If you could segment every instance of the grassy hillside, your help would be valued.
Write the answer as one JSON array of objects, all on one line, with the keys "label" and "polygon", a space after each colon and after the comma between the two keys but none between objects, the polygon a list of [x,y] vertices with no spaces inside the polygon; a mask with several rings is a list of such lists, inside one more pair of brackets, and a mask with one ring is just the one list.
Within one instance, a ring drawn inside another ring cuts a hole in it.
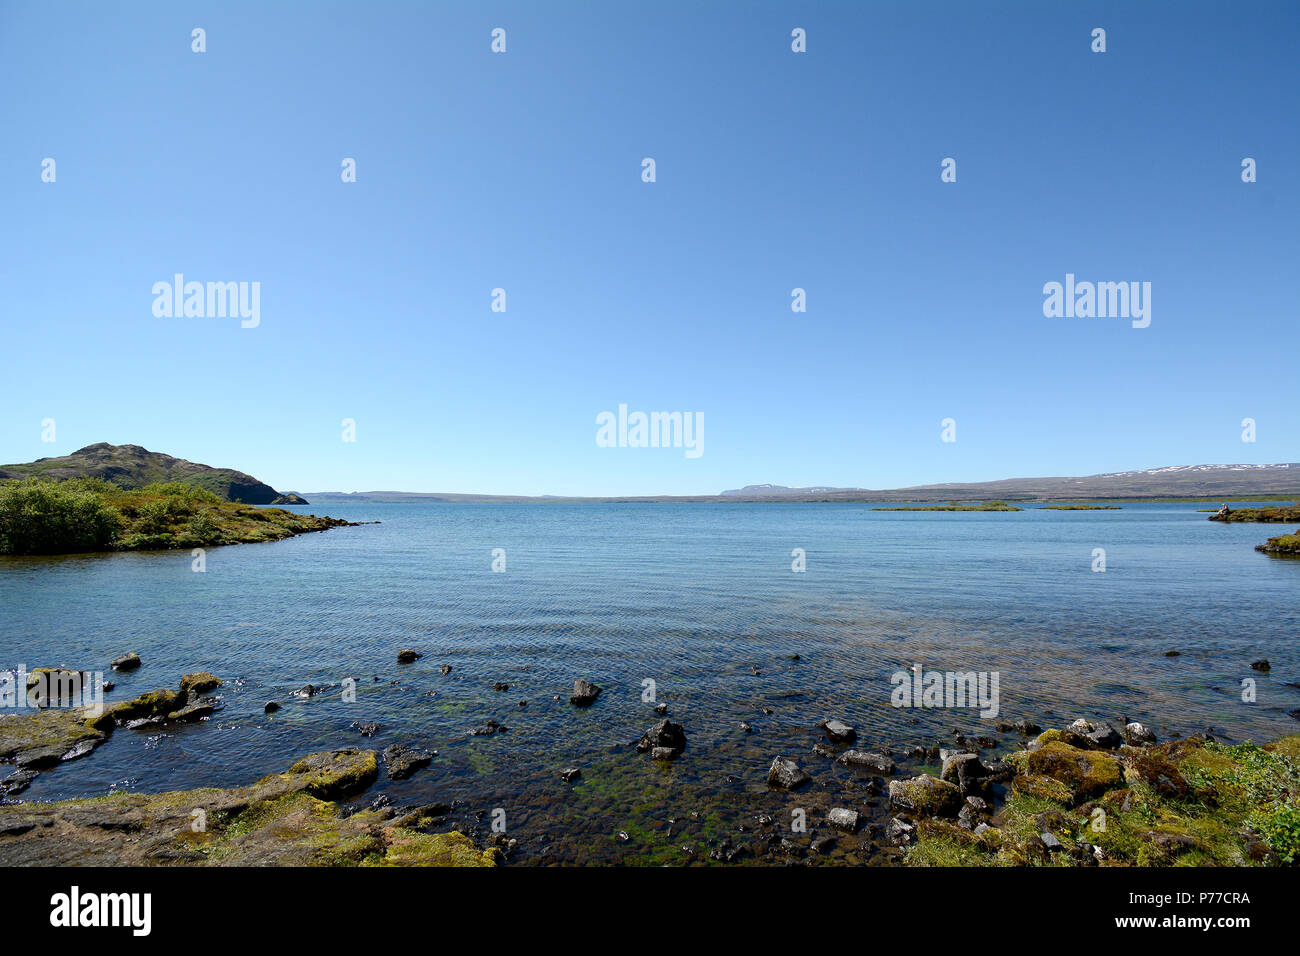
[{"label": "grassy hillside", "polygon": [[116,445],[97,443],[82,448],[66,456],[47,458],[28,463],[0,465],[0,479],[34,477],[62,480],[81,478],[102,479],[124,488],[139,489],[148,485],[178,481],[209,492],[226,501],[241,501],[247,504],[270,504],[280,494],[273,488],[244,473],[231,469],[216,468],[148,450],[138,445]]},{"label": "grassy hillside", "polygon": [[202,547],[278,540],[299,534],[349,524],[343,520],[227,502],[210,491],[181,482],[151,484],[139,489],[125,489],[102,479],[84,478],[56,481],[41,478],[0,481],[0,554],[52,554],[117,550],[152,550]]}]

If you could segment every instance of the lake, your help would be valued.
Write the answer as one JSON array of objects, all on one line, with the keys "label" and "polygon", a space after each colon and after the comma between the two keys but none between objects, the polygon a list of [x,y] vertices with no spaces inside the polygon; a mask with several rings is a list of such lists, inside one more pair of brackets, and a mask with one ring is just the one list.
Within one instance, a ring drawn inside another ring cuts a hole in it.
[{"label": "lake", "polygon": [[[527,862],[677,862],[699,858],[722,839],[743,840],[757,817],[851,802],[875,823],[888,818],[877,782],[812,753],[819,719],[838,717],[857,727],[860,747],[892,747],[901,775],[934,765],[902,756],[907,747],[950,740],[953,731],[996,736],[1002,753],[1022,743],[969,708],[895,708],[890,674],[909,667],[999,673],[1000,720],[1022,717],[1053,727],[1077,717],[1142,720],[1163,739],[1212,729],[1224,741],[1272,739],[1300,728],[1286,713],[1300,706],[1297,595],[1300,561],[1271,558],[1252,549],[1289,526],[1211,523],[1189,503],[1127,504],[1119,511],[979,513],[873,511],[867,504],[646,503],[394,504],[351,502],[291,509],[381,524],[342,528],[276,543],[210,549],[204,574],[192,572],[189,552],[0,559],[0,667],[62,665],[106,672],[110,658],[136,650],[145,666],[114,678],[108,703],[176,684],[183,673],[207,669],[225,680],[218,714],[199,725],[119,731],[93,754],[41,773],[22,799],[56,799],[121,790],[243,785],[316,750],[401,743],[439,751],[431,764],[404,782],[382,778],[357,804],[385,795],[397,806],[454,802],[447,824],[485,838],[495,810],[503,811],[516,860]],[[630,747],[656,718],[656,701],[686,728],[687,749],[673,764],[656,763]],[[777,753],[794,757],[814,777],[814,787],[791,795],[767,790],[766,769]],[[826,856],[833,862],[890,862],[865,834]],[[575,677],[604,688],[590,709],[567,702]],[[510,729],[483,737],[467,733],[490,718]],[[1246,677],[1257,681],[1256,702],[1241,701]],[[395,662],[402,647],[424,655],[412,665]],[[805,549],[806,571],[792,572],[793,549]],[[343,700],[343,679],[356,679],[356,702]],[[292,695],[308,683],[325,688],[310,699]],[[381,729],[368,739],[354,725],[374,721]],[[505,550],[505,572],[491,570],[497,548]],[[583,771],[572,785],[558,777],[569,766]],[[1096,548],[1105,549],[1105,572],[1093,571]],[[1268,674],[1250,668],[1261,657],[1273,664]]]}]

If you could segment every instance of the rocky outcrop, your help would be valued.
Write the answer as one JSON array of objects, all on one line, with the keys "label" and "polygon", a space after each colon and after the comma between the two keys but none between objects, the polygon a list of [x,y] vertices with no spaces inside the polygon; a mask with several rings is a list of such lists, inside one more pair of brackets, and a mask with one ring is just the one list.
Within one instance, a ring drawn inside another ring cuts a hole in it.
[{"label": "rocky outcrop", "polygon": [[[0,806],[0,865],[133,866],[169,864],[247,866],[493,866],[500,855],[494,850],[481,850],[461,833],[427,833],[409,828],[388,809],[344,813],[333,800],[362,790],[376,779],[379,765],[374,751],[342,750],[309,755],[282,773],[270,775],[247,787],[146,794],[121,791],[91,799]],[[195,819],[202,819],[205,827],[195,830]]]}]

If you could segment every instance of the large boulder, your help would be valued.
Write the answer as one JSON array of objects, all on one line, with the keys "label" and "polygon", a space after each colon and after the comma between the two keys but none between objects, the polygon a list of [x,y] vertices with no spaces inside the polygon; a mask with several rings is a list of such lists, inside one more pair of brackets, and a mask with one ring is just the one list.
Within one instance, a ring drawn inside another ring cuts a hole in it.
[{"label": "large boulder", "polygon": [[954,816],[959,812],[963,799],[960,789],[952,783],[938,779],[928,774],[923,774],[910,780],[892,780],[889,785],[889,799],[891,805],[910,811],[919,816]]},{"label": "large boulder", "polygon": [[1050,741],[1028,755],[1027,767],[1029,773],[1045,776],[1058,781],[1069,789],[1072,803],[1099,795],[1110,789],[1121,786],[1123,779],[1120,764],[1112,755],[1098,751],[1084,750],[1060,741]]}]

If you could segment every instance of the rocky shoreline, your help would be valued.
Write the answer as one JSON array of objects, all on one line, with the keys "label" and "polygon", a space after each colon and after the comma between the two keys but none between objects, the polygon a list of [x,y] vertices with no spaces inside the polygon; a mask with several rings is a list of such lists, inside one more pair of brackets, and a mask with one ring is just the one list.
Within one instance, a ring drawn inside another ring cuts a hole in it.
[{"label": "rocky shoreline", "polygon": [[[858,861],[911,866],[1282,865],[1300,863],[1300,735],[1262,746],[1220,744],[1208,735],[1163,742],[1138,721],[1116,728],[1082,719],[1046,732],[1028,720],[997,721],[992,735],[969,738],[955,730],[949,745],[864,746],[849,723],[832,717],[816,723],[810,765],[790,753],[773,755],[762,789],[779,801],[763,811],[719,793],[689,808],[664,809],[667,837],[681,846],[658,859],[669,864],[719,863],[793,865]],[[382,752],[350,748],[311,754],[289,768],[244,787],[195,789],[156,794],[122,792],[46,803],[14,800],[42,769],[89,754],[120,727],[152,727],[208,719],[221,704],[212,694],[222,681],[208,672],[186,674],[177,690],[161,689],[106,706],[97,714],[54,708],[0,718],[0,759],[17,767],[0,784],[0,864],[494,865],[512,857],[518,841],[464,818],[462,801],[394,807],[387,794],[364,798],[383,765],[390,780],[403,780],[427,767],[437,752],[397,743]],[[615,763],[637,760],[666,769],[690,757],[688,728],[657,706],[659,719]],[[556,777],[581,792],[588,787],[585,770],[603,777],[607,768],[557,764]],[[588,709],[602,696],[597,684],[578,678],[566,706]],[[78,672],[39,668],[28,681],[70,680]],[[814,775],[823,763],[849,774],[838,785]],[[489,736],[509,730],[490,720],[468,734]],[[138,657],[126,654],[113,664],[123,670],[140,666]],[[369,737],[377,726],[360,722],[354,728]]]}]

